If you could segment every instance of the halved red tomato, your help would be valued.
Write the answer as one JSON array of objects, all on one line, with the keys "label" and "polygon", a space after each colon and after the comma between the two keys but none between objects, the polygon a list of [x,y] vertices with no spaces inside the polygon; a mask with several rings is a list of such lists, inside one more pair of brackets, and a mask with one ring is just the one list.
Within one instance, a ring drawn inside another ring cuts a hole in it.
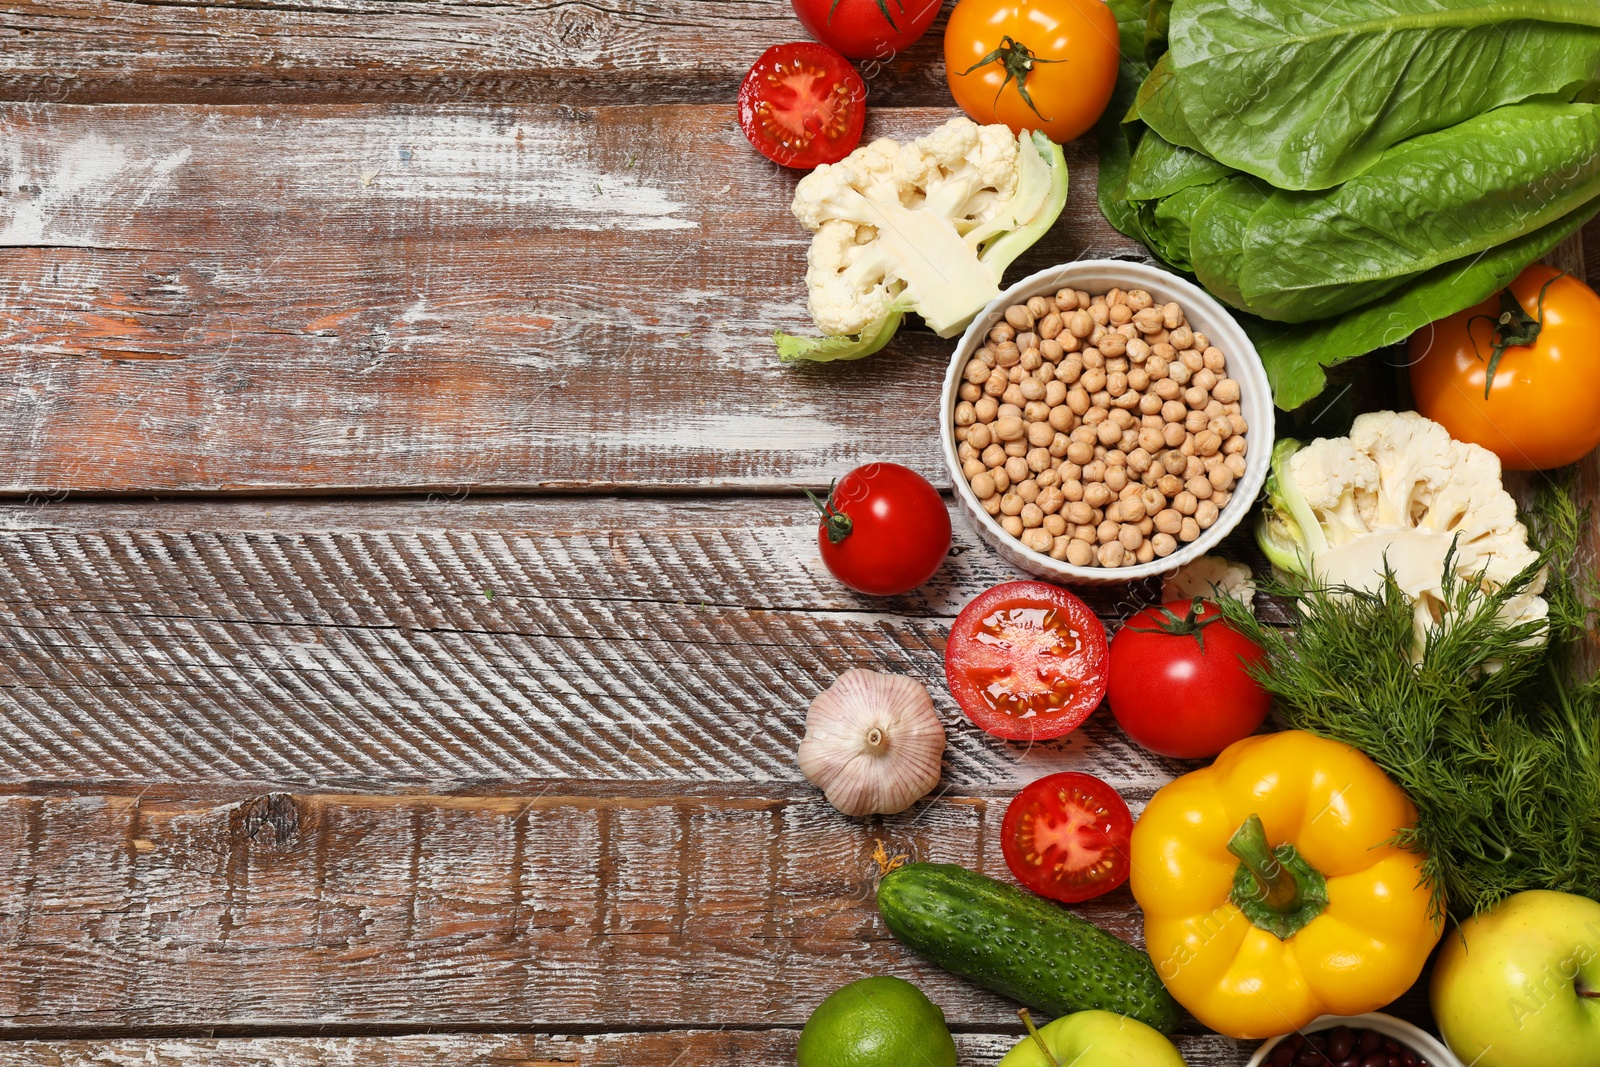
[{"label": "halved red tomato", "polygon": [[810,168],[844,159],[859,143],[864,125],[866,89],[862,78],[841,54],[823,45],[808,41],[770,47],[754,64],[741,85],[738,97],[739,124],[750,141],[764,156],[786,167]]},{"label": "halved red tomato", "polygon": [[1132,814],[1118,793],[1104,781],[1090,774],[1067,772],[1046,776],[1025,787],[1009,806],[1002,825],[1001,849],[1012,873],[1025,887],[1043,896],[1067,903],[1084,901],[1113,890],[1128,880],[1130,863],[1128,847],[1133,826]]},{"label": "halved red tomato", "polygon": [[1064,589],[1042,582],[1012,582],[993,587],[969,603],[953,624],[946,650],[946,676],[952,694],[970,720],[991,734],[1012,740],[1041,740],[1059,737],[1078,727],[1099,704],[1106,691],[1108,658],[1105,628],[1084,602]]}]

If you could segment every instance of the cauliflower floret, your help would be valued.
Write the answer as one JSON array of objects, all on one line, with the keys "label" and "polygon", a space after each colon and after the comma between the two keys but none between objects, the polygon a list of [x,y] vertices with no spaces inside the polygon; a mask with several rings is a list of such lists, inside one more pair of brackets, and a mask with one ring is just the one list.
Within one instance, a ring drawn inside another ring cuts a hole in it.
[{"label": "cauliflower floret", "polygon": [[1256,587],[1249,567],[1220,557],[1203,556],[1183,566],[1164,580],[1161,595],[1164,602],[1197,598],[1214,599],[1230,597],[1248,606],[1253,604]]},{"label": "cauliflower floret", "polygon": [[[1054,223],[1066,201],[1066,170],[1062,150],[1038,134],[1016,137],[1004,125],[980,126],[963,116],[908,145],[882,138],[854,151],[836,164],[820,166],[797,183],[792,209],[799,222],[815,234],[807,260],[808,305],[819,328],[827,335],[873,334],[879,346],[888,338],[879,328],[891,315],[914,309],[943,338],[957,334],[997,294],[1005,267]],[[808,358],[808,345],[791,342],[786,358]],[[866,352],[846,353],[835,343],[826,358],[849,358]]]},{"label": "cauliflower floret", "polygon": [[[1268,512],[1257,532],[1262,548],[1281,567],[1332,585],[1374,591],[1382,587],[1386,568],[1415,605],[1415,657],[1420,657],[1428,629],[1447,623],[1449,608],[1443,589],[1447,564],[1456,579],[1478,582],[1483,593],[1497,590],[1537,561],[1537,553],[1527,545],[1527,530],[1517,519],[1515,502],[1502,486],[1500,460],[1481,446],[1454,441],[1443,427],[1413,412],[1378,412],[1357,417],[1348,438],[1318,440],[1307,446],[1285,441],[1274,451],[1273,474],[1268,487]],[[1542,574],[1500,612],[1510,622],[1537,621],[1547,615]]]}]

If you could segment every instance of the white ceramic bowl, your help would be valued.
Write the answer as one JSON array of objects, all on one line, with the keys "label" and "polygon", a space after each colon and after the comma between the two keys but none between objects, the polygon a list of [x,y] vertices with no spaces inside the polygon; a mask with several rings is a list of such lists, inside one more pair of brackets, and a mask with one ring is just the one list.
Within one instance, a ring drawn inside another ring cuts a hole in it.
[{"label": "white ceramic bowl", "polygon": [[[1383,1013],[1371,1013],[1354,1017],[1322,1016],[1302,1028],[1300,1032],[1306,1034],[1331,1029],[1340,1025],[1375,1031],[1395,1039],[1425,1059],[1431,1067],[1464,1067],[1461,1063],[1440,1041],[1414,1025]],[[1286,1037],[1278,1037],[1266,1042],[1249,1061],[1248,1067],[1263,1067],[1273,1051]]]},{"label": "white ceramic bowl", "polygon": [[[1012,285],[978,314],[961,338],[947,370],[940,411],[943,452],[961,510],[980,535],[1005,561],[1028,573],[1065,584],[1107,585],[1169,573],[1211,550],[1243,520],[1261,490],[1269,470],[1274,428],[1272,393],[1259,357],[1245,332],[1222,305],[1198,287],[1166,271],[1145,264],[1114,260],[1084,260],[1037,272]],[[1147,290],[1158,304],[1175,301],[1184,308],[1188,322],[1226,354],[1228,375],[1241,385],[1241,411],[1248,422],[1246,470],[1216,522],[1197,539],[1167,556],[1148,563],[1111,569],[1078,567],[1026,548],[984,511],[961,471],[954,435],[953,415],[965,365],[1007,307],[1037,295],[1051,296],[1065,286],[1099,295],[1115,288]]]}]

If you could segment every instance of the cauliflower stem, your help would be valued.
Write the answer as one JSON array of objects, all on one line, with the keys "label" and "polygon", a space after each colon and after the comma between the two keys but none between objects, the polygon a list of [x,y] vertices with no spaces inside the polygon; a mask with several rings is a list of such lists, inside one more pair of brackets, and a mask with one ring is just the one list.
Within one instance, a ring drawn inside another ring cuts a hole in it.
[{"label": "cauliflower stem", "polygon": [[808,253],[808,307],[823,338],[801,338],[778,332],[773,337],[783,360],[859,359],[885,346],[908,311],[915,311],[941,338],[958,335],[999,292],[1005,268],[1051,228],[1065,205],[1068,174],[1062,148],[1037,131],[1015,136],[1003,125],[980,126],[960,117],[906,145],[880,138],[835,164],[820,166],[797,183],[793,214],[815,235]]}]

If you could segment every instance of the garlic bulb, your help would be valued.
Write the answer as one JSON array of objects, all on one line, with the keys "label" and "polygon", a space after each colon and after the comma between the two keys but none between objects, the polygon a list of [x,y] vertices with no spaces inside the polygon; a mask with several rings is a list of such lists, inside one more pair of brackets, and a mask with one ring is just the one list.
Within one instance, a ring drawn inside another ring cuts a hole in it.
[{"label": "garlic bulb", "polygon": [[807,779],[824,790],[828,802],[847,816],[900,813],[931,791],[939,780],[946,735],[931,698],[922,684],[908,677],[855,669],[843,673],[833,685],[815,698],[809,708],[806,733],[799,746],[799,766]]}]

